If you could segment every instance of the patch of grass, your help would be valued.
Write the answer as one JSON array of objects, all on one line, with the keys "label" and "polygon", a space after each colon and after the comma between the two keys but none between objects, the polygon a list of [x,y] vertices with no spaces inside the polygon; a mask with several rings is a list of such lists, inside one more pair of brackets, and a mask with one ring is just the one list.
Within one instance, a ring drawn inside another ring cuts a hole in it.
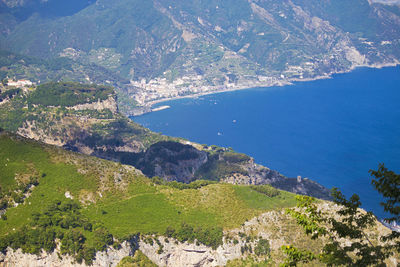
[{"label": "patch of grass", "polygon": [[281,191],[269,185],[251,185],[250,188],[255,191],[263,194],[269,197],[274,197],[279,195]]},{"label": "patch of grass", "polygon": [[136,251],[133,257],[128,256],[123,258],[118,264],[117,267],[157,267],[157,265],[153,263],[150,259],[139,250],[136,250]]},{"label": "patch of grass", "polygon": [[227,162],[232,163],[240,163],[249,161],[251,158],[248,156],[244,154],[240,153],[232,152],[233,151],[228,151],[223,153],[223,157]]},{"label": "patch of grass", "polygon": [[36,173],[45,174],[45,176],[41,175],[38,180],[39,184],[33,191],[30,197],[17,207],[7,210],[7,221],[0,221],[0,235],[11,232],[13,228],[18,229],[30,221],[33,213],[41,213],[46,206],[51,204],[55,199],[65,198],[64,194],[68,191],[75,197],[79,197],[80,191],[84,189],[96,192],[99,181],[93,177],[83,175],[77,172],[76,167],[70,164],[62,163],[55,163],[50,160],[49,156],[40,145],[23,139],[19,140],[13,140],[3,135],[0,139],[0,145],[2,149],[0,155],[0,163],[9,160],[14,163],[10,166],[0,165],[5,171],[0,174],[1,187],[4,187],[11,182],[16,173],[21,170],[28,170],[26,166],[30,165],[35,167]]},{"label": "patch of grass", "polygon": [[235,193],[238,198],[246,203],[249,208],[260,210],[265,210],[278,209],[286,207],[295,205],[295,201],[294,197],[296,195],[285,191],[280,191],[279,195],[273,197],[269,197],[266,195],[253,190],[250,186],[235,186]]}]

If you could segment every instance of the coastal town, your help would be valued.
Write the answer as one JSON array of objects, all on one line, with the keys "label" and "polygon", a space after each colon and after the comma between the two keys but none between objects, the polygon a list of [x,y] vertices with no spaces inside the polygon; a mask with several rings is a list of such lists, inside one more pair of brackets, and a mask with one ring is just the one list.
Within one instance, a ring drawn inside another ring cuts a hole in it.
[{"label": "coastal town", "polygon": [[219,92],[229,91],[262,86],[264,87],[277,86],[288,84],[284,79],[275,77],[258,76],[254,77],[245,77],[247,78],[234,83],[230,82],[228,78],[226,78],[224,83],[220,85],[209,85],[205,84],[204,77],[200,75],[192,76],[184,76],[171,82],[164,78],[159,78],[153,79],[148,82],[144,79],[140,81],[131,81],[131,85],[132,85],[141,89],[134,96],[135,101],[141,106],[146,106],[155,104],[166,100],[179,98],[196,96]]}]

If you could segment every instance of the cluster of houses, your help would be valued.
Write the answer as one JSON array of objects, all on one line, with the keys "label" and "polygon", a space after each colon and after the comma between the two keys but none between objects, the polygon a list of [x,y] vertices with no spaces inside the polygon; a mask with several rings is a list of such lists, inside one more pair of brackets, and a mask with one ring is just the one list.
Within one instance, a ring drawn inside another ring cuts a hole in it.
[{"label": "cluster of houses", "polygon": [[9,79],[7,83],[7,86],[21,88],[25,88],[33,86],[33,82],[32,82],[29,80],[17,80],[15,81],[11,79]]}]

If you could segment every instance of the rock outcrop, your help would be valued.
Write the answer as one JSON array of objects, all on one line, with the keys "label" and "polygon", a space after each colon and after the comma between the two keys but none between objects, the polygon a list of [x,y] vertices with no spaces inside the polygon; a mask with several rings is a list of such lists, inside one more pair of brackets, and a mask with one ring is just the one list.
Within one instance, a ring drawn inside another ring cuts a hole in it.
[{"label": "rock outcrop", "polygon": [[117,113],[118,111],[118,107],[114,97],[110,96],[108,99],[101,101],[99,98],[97,102],[87,103],[76,105],[72,107],[67,108],[69,109],[78,110],[95,110],[99,111],[103,110],[108,109],[113,113]]},{"label": "rock outcrop", "polygon": [[[283,210],[265,212],[264,213],[244,223],[241,227],[224,232],[223,244],[215,249],[197,243],[179,242],[174,239],[161,236],[145,236],[141,239],[135,238],[128,242],[124,241],[118,249],[109,247],[106,251],[97,253],[92,266],[99,267],[115,267],[121,259],[127,256],[133,256],[138,249],[157,265],[171,267],[185,267],[196,266],[200,267],[225,266],[229,261],[246,257],[250,255],[255,256],[254,251],[261,239],[267,240],[271,255],[278,255],[282,245],[292,244],[301,247],[305,245],[309,248],[322,248],[323,239],[311,240],[289,215]],[[51,253],[42,253],[38,255],[24,254],[20,249],[16,250],[8,248],[6,254],[0,253],[0,267],[11,266],[25,266],[29,267],[50,266],[66,266],[83,267],[87,265],[76,263],[72,257],[65,255],[59,256],[58,249]],[[378,222],[373,228],[365,232],[369,239],[377,243],[376,236],[387,234],[390,230]],[[337,217],[338,206],[329,202],[321,202],[318,207],[326,213]],[[400,262],[394,256],[386,261],[387,266],[397,266]],[[260,260],[268,255],[259,255]],[[150,238],[157,242],[147,242]],[[349,242],[347,239],[342,242]]]},{"label": "rock outcrop", "polygon": [[[60,256],[59,249],[57,249],[51,253],[43,252],[39,255],[23,253],[21,249],[14,250],[8,247],[6,253],[4,254],[0,252],[0,267],[13,266],[36,267],[50,266],[53,267],[65,267],[69,266],[80,267],[88,266],[83,263],[77,263],[71,256],[67,255]],[[117,249],[110,247],[105,251],[96,253],[96,257],[91,266],[96,267],[115,267],[121,260],[124,256],[132,256],[135,251],[135,243],[126,241],[121,244],[120,249]]]},{"label": "rock outcrop", "polygon": [[162,246],[162,253],[156,253],[159,249],[159,245],[155,244],[151,245],[144,242],[140,241],[139,245],[140,249],[147,257],[160,266],[182,267],[197,266],[222,266],[226,265],[227,261],[230,260],[241,257],[241,249],[242,241],[236,244],[224,242],[224,244],[215,250],[209,247],[202,245],[191,244],[186,242],[184,243],[177,243],[171,238],[167,243],[165,238],[161,236],[158,240]]},{"label": "rock outcrop", "polygon": [[298,194],[307,195],[322,199],[329,200],[331,199],[330,194],[330,190],[314,181],[307,178],[302,179],[292,178],[288,178],[279,173],[278,171],[272,170],[261,165],[254,163],[253,158],[246,163],[240,166],[248,173],[246,175],[240,174],[235,174],[227,177],[222,180],[225,182],[235,184],[255,185],[268,184],[276,188]]}]

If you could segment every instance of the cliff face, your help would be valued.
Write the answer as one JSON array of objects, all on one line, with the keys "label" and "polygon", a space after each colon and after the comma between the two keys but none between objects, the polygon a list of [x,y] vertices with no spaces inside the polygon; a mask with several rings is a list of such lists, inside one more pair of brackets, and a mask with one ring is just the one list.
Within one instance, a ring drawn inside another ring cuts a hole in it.
[{"label": "cliff face", "polygon": [[69,109],[78,110],[95,110],[100,111],[108,109],[109,110],[113,113],[117,113],[118,112],[118,108],[117,103],[114,97],[110,96],[108,99],[104,100],[101,101],[99,98],[97,102],[81,104],[73,106],[74,107],[69,107]]},{"label": "cliff face", "polygon": [[322,199],[329,200],[331,199],[330,194],[330,190],[314,181],[307,178],[288,178],[284,176],[278,172],[270,169],[258,164],[255,164],[253,159],[242,165],[242,168],[247,171],[247,175],[245,175],[238,173],[232,175],[224,178],[223,181],[229,183],[235,184],[256,185],[269,184],[276,188],[294,193],[296,194],[307,195]]},{"label": "cliff face", "polygon": [[[13,266],[40,267],[45,266],[53,266],[83,267],[88,265],[82,263],[78,263],[71,257],[67,255],[59,256],[59,248],[51,253],[42,252],[40,255],[27,254],[22,252],[21,249],[15,250],[8,248],[5,254],[0,252],[0,267]],[[119,249],[115,249],[111,247],[107,248],[105,252],[97,252],[96,257],[91,266],[96,267],[115,267],[125,256],[132,256],[135,251],[134,243],[124,241]]]},{"label": "cliff face", "polygon": [[[292,244],[296,246],[317,250],[322,247],[324,240],[312,240],[304,234],[302,229],[283,211],[271,211],[260,215],[244,223],[242,227],[224,232],[225,236],[222,245],[215,249],[199,244],[179,242],[171,238],[160,236],[145,236],[141,239],[136,239],[122,243],[119,249],[109,248],[103,252],[98,252],[92,266],[99,267],[115,267],[125,256],[133,256],[137,248],[158,266],[177,267],[196,266],[200,267],[223,266],[235,260],[245,259],[251,255],[259,260],[272,258],[274,264],[279,264],[282,260],[283,255],[280,249],[283,245]],[[87,265],[77,263],[69,256],[59,257],[56,251],[39,255],[24,254],[19,250],[15,251],[9,248],[6,254],[0,254],[0,266],[27,266],[31,267],[48,266],[66,266],[83,267]],[[365,233],[372,242],[379,242],[376,238],[377,232],[381,235],[386,234],[390,231],[378,222],[376,226]],[[254,250],[259,244],[261,240],[267,240],[270,251],[268,255],[255,255]],[[339,208],[329,203],[321,203],[320,207],[324,212],[333,213]],[[396,267],[400,262],[394,256],[385,262],[387,266]],[[158,242],[146,242],[150,238]]]},{"label": "cliff face", "polygon": [[288,178],[275,171],[255,163],[253,159],[245,155],[233,152],[222,148],[214,150],[208,146],[204,147],[190,143],[192,145],[173,142],[160,142],[152,145],[145,152],[137,154],[138,160],[130,163],[150,177],[158,176],[168,181],[177,181],[187,183],[191,182],[197,179],[214,180],[233,184],[252,185],[256,185],[269,184],[279,189],[299,194],[308,195],[324,199],[330,199],[330,191],[317,183],[308,179],[302,179]]}]

